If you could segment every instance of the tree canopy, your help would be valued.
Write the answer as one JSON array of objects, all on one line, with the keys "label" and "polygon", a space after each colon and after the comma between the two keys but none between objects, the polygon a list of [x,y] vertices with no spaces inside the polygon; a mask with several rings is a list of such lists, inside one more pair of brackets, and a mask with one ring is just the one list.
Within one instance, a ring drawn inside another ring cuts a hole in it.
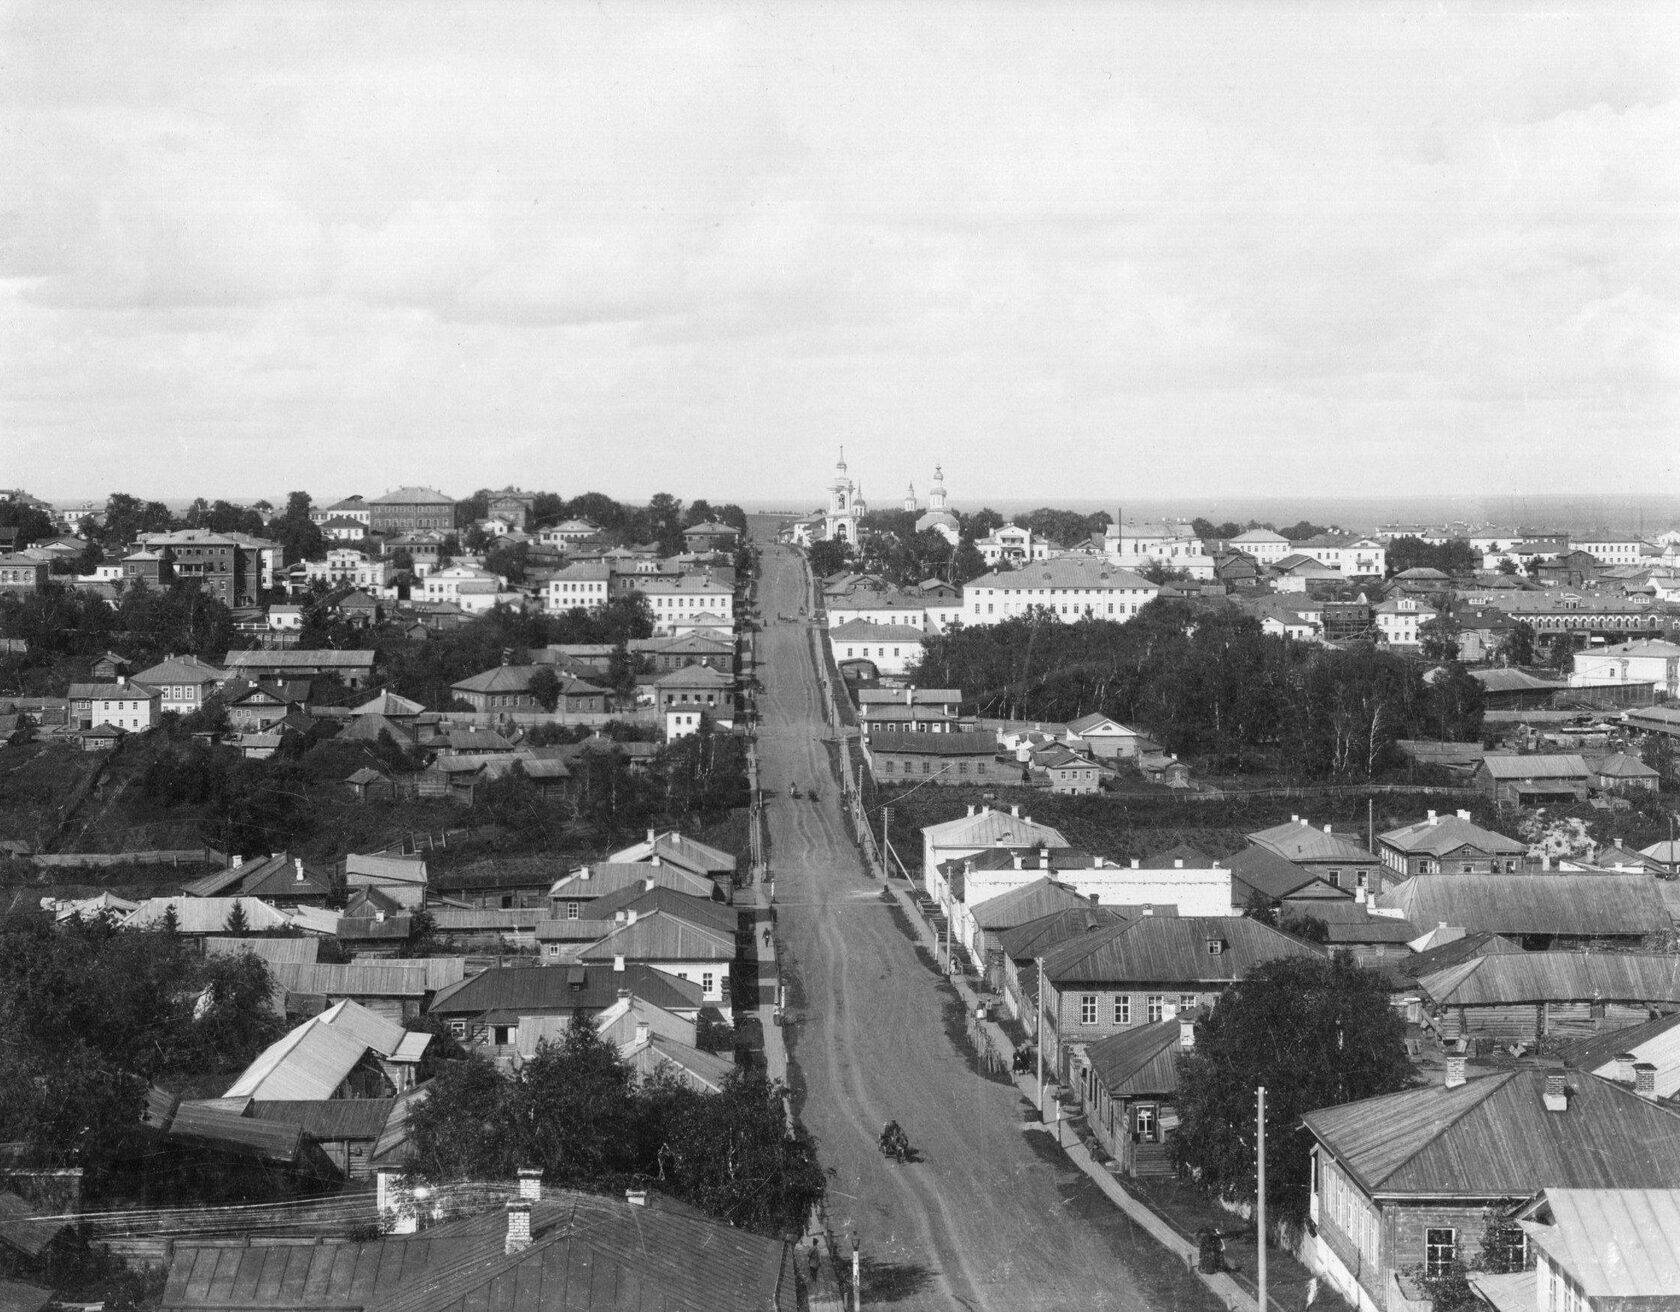
[{"label": "tree canopy", "polygon": [[585,1188],[620,1188],[630,1180],[650,1180],[667,1192],[737,1226],[767,1234],[799,1233],[825,1185],[810,1136],[786,1123],[782,1086],[745,1071],[732,1072],[720,1093],[701,1093],[671,1078],[640,1082],[613,1046],[599,1036],[590,1020],[576,1016],[559,1041],[545,1043],[516,1075],[505,1075],[477,1055],[445,1067],[430,1084],[430,1096],[411,1113],[412,1173],[429,1182],[510,1177],[518,1167],[540,1166],[548,1183]]},{"label": "tree canopy", "polygon": [[1179,1130],[1172,1142],[1177,1162],[1195,1172],[1203,1186],[1229,1201],[1252,1202],[1256,1199],[1256,1089],[1267,1089],[1267,1202],[1276,1217],[1297,1222],[1307,1214],[1311,1135],[1300,1123],[1307,1112],[1405,1089],[1413,1080],[1404,1045],[1404,1024],[1389,1005],[1387,985],[1380,977],[1347,961],[1293,956],[1265,963],[1225,991],[1196,1029],[1195,1048],[1179,1056]]}]

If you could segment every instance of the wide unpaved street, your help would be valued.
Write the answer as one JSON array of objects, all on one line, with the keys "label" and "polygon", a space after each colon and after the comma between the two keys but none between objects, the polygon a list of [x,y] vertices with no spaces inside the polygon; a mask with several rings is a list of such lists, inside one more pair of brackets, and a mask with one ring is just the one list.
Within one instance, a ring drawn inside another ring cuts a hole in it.
[{"label": "wide unpaved street", "polygon": [[[764,544],[760,592],[761,782],[773,795],[767,811],[783,961],[795,982],[786,1029],[803,1116],[830,1171],[829,1218],[837,1233],[857,1232],[865,1259],[865,1306],[916,1309],[1050,1310],[1151,1309],[1196,1312],[1220,1306],[1210,1293],[1109,1203],[1090,1182],[1055,1155],[1045,1131],[1022,1128],[1025,1102],[1012,1084],[978,1075],[946,1033],[947,1010],[959,1011],[955,999],[920,957],[849,841],[828,756],[808,620],[793,619],[805,601],[803,561],[789,549]],[[921,1160],[903,1165],[888,1163],[874,1147],[881,1127],[890,1118],[902,1123]],[[789,799],[788,783],[820,788],[820,801]]]}]

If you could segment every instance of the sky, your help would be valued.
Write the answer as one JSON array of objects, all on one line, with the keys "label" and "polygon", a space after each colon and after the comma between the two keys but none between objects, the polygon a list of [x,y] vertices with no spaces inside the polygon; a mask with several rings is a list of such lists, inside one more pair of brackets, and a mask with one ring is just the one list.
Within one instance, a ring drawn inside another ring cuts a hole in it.
[{"label": "sky", "polygon": [[1505,5],[621,3],[11,2],[0,13],[0,479],[45,496],[365,496],[420,482],[461,497],[482,485],[817,505],[840,444],[872,504],[894,504],[942,463],[954,500],[1555,493],[1610,495],[1676,485],[1680,442],[1680,4]]}]

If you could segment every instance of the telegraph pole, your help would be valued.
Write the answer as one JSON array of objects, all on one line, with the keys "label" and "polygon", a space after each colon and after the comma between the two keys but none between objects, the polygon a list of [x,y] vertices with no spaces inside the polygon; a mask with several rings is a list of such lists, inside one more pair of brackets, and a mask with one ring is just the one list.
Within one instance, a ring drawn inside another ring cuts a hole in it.
[{"label": "telegraph pole", "polygon": [[1259,1312],[1267,1312],[1267,1239],[1266,1216],[1265,1113],[1265,1086],[1259,1086],[1257,1092],[1257,1277]]}]

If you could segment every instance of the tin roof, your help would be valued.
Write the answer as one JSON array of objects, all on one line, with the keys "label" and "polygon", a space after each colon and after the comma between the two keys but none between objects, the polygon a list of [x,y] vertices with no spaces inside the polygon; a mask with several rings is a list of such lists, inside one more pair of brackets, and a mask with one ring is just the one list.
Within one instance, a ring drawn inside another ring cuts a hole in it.
[{"label": "tin roof", "polygon": [[254,1101],[247,1114],[254,1119],[296,1125],[316,1141],[353,1140],[377,1140],[383,1132],[395,1099],[343,1099],[288,1101]]},{"label": "tin roof", "polygon": [[1633,1189],[1546,1189],[1542,1212],[1550,1214],[1550,1225],[1526,1220],[1522,1227],[1534,1244],[1554,1257],[1589,1299],[1664,1299],[1647,1306],[1662,1307],[1680,1291],[1680,1187]]},{"label": "tin roof", "polygon": [[1125,923],[1129,917],[1117,907],[1083,905],[1072,906],[1043,915],[1035,919],[1002,929],[997,936],[998,946],[1012,959],[1019,961],[1043,956],[1056,946],[1072,939],[1099,932]]},{"label": "tin roof", "polygon": [[1680,1177],[1680,1117],[1628,1090],[1592,1076],[1569,1073],[1567,1111],[1547,1111],[1541,1097],[1548,1072],[1537,1067],[1472,1079],[1455,1088],[1433,1085],[1309,1112],[1303,1122],[1369,1194],[1489,1197],[1528,1196],[1545,1187],[1666,1187]]},{"label": "tin roof", "polygon": [[1419,979],[1418,986],[1437,1005],[1470,1006],[1505,1005],[1553,1001],[1658,1002],[1680,1003],[1680,957],[1612,953],[1536,952],[1482,956]]},{"label": "tin roof", "polygon": [[1486,754],[1483,758],[1482,766],[1496,780],[1563,779],[1583,779],[1592,773],[1580,754],[1529,755],[1514,754],[1504,755]]},{"label": "tin roof", "polygon": [[610,962],[566,965],[490,969],[472,977],[435,1000],[429,1010],[446,1015],[473,1015],[500,1010],[522,1015],[571,1010],[582,1007],[594,1012],[615,1003],[621,988],[671,1011],[695,1011],[702,1003],[700,986],[640,962],[627,962],[624,972],[614,971]]},{"label": "tin roof", "polygon": [[1434,874],[1412,876],[1378,896],[1377,906],[1401,911],[1406,919],[1419,926],[1447,924],[1473,931],[1486,930],[1508,935],[1541,934],[1618,937],[1639,936],[1668,929],[1670,920],[1655,878],[1645,873],[1541,873],[1470,875]]},{"label": "tin roof", "polygon": [[622,923],[580,954],[584,961],[609,961],[617,957],[638,961],[731,961],[738,955],[734,933],[725,934],[707,926],[682,919],[672,912],[660,910]]},{"label": "tin roof", "polygon": [[1163,1095],[1176,1093],[1178,1088],[1178,1056],[1181,1049],[1181,1028],[1177,1019],[1129,1028],[1092,1043],[1086,1050],[1086,1059],[1112,1098],[1149,1094]]},{"label": "tin roof", "polygon": [[1526,851],[1524,844],[1496,832],[1481,827],[1456,815],[1437,815],[1433,820],[1426,819],[1379,834],[1381,842],[1401,852],[1440,856],[1468,847],[1487,854],[1522,856]]},{"label": "tin roof", "polygon": [[970,909],[978,926],[984,930],[1001,930],[1028,923],[1059,911],[1088,908],[1092,903],[1071,887],[1045,876],[1019,887],[996,895],[974,904]]},{"label": "tin roof", "polygon": [[[1321,952],[1251,918],[1138,916],[1124,924],[1059,945],[1043,955],[1045,977],[1060,986],[1092,982],[1227,982],[1237,980],[1263,962],[1289,956],[1318,957]],[[1220,945],[1216,953],[1207,949],[1210,942]]]}]

